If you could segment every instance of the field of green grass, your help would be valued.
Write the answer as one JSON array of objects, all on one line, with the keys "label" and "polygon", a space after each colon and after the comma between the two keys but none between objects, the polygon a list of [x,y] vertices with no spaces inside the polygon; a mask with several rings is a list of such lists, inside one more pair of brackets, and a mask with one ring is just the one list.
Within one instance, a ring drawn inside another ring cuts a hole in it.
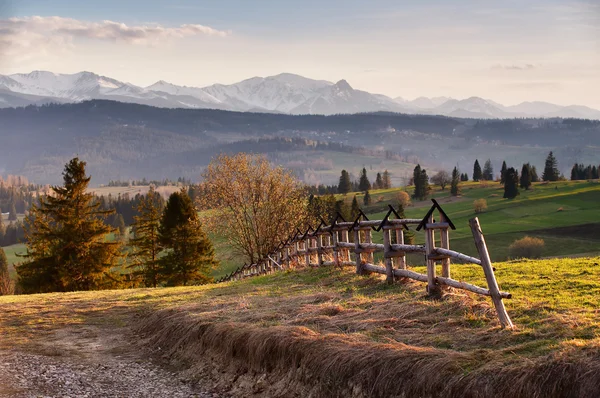
[{"label": "field of green grass", "polygon": [[[436,198],[458,229],[450,233],[450,248],[472,255],[477,254],[467,220],[476,216],[479,218],[493,262],[508,260],[508,248],[511,243],[525,236],[532,236],[544,239],[545,243],[543,257],[585,255],[596,255],[600,253],[600,182],[571,181],[551,183],[535,183],[530,190],[521,190],[521,194],[515,199],[502,199],[503,187],[497,182],[475,183],[471,182],[463,183],[460,197],[450,197],[448,188],[444,191],[434,190],[432,197]],[[388,203],[397,207],[396,197],[398,189],[371,192],[374,203],[369,206],[363,206],[371,220],[384,218]],[[408,218],[422,218],[432,203],[428,201],[416,202],[404,210]],[[484,213],[476,214],[472,202],[477,199],[487,200],[488,209]],[[424,242],[423,233],[415,233],[418,244]],[[380,243],[381,237],[374,232],[374,239]],[[346,201],[352,201],[352,194],[347,194]],[[385,197],[382,202],[375,202],[379,196]],[[359,194],[358,199],[361,204],[363,195]]]}]

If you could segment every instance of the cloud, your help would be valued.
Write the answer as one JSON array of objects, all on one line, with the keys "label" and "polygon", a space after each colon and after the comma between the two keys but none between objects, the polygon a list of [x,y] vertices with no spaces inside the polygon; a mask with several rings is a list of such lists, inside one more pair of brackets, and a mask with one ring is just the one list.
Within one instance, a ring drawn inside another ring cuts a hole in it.
[{"label": "cloud", "polygon": [[7,34],[17,34],[25,31],[59,35],[70,37],[81,37],[102,40],[119,40],[136,43],[145,40],[151,40],[163,38],[179,38],[202,35],[226,37],[229,33],[206,26],[197,24],[186,24],[175,27],[164,27],[160,25],[147,25],[129,26],[123,23],[106,20],[99,22],[93,22],[55,16],[49,17],[31,16],[33,17],[15,18],[0,20],[0,35]]},{"label": "cloud", "polygon": [[506,70],[519,71],[536,69],[537,67],[536,66],[532,64],[516,65],[504,65],[498,64],[491,67],[492,70]]},{"label": "cloud", "polygon": [[139,25],[128,25],[118,22],[106,20],[99,22],[93,22],[55,16],[50,17],[32,16],[19,18],[0,19],[0,58],[13,61],[20,61],[41,56],[59,56],[75,48],[75,39],[82,39],[117,42],[138,45],[156,45],[164,41],[200,36],[221,37],[229,36],[230,32],[215,29],[207,26],[196,24],[185,24],[174,27],[166,27],[157,24]]}]

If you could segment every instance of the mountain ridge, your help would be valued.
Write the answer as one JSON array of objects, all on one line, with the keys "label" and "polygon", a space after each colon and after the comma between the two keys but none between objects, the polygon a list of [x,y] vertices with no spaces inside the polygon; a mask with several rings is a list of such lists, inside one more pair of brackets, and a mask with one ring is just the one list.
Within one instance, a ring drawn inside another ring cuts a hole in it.
[{"label": "mountain ridge", "polygon": [[27,74],[0,75],[0,108],[102,99],[170,108],[215,109],[247,112],[252,111],[297,114],[332,114],[374,112],[380,111],[413,114],[438,115],[473,118],[550,118],[559,117],[591,119],[600,119],[600,111],[586,106],[578,105],[563,106],[541,101],[527,101],[516,105],[506,106],[492,100],[475,97],[460,100],[447,97],[419,97],[413,100],[407,100],[401,97],[392,98],[355,89],[344,78],[335,83],[324,80],[317,80],[290,73],[282,73],[273,76],[261,77],[256,76],[233,84],[215,84],[204,87],[182,86],[160,80],[149,86],[143,87],[86,71],[70,74],[58,74],[46,71],[34,71]]}]

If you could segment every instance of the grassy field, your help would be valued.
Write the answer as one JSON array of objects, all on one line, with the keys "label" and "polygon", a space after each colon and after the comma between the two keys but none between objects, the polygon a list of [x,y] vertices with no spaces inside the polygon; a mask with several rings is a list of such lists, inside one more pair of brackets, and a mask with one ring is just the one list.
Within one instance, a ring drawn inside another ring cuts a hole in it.
[{"label": "grassy field", "polygon": [[[515,200],[502,199],[503,189],[497,182],[476,183],[470,182],[461,184],[461,197],[449,197],[449,188],[443,191],[435,187],[431,196],[439,201],[458,229],[451,232],[450,248],[472,255],[477,255],[467,220],[478,215],[493,261],[505,261],[509,258],[508,248],[512,242],[525,236],[533,236],[545,240],[544,257],[594,255],[600,255],[600,182],[575,182],[537,183],[528,191],[521,190],[521,194]],[[370,191],[374,202],[368,206],[363,206],[363,194],[357,194],[358,202],[371,219],[383,219],[389,203],[397,207],[397,197],[400,187],[391,189]],[[225,239],[221,236],[211,235],[217,256],[221,264],[213,273],[215,279],[228,274],[244,263],[243,259],[231,250]],[[414,203],[406,209],[406,216],[412,218],[422,218],[432,203],[428,200]],[[20,260],[13,253],[24,251],[24,245],[16,245],[4,248],[10,264]],[[473,208],[473,201],[482,198],[487,200],[488,208],[485,213],[475,214]],[[409,261],[413,264],[420,264],[424,261],[421,256],[410,256]],[[350,204],[355,194],[337,195],[339,199],[344,199]],[[381,234],[373,232],[374,241],[381,243],[382,239]],[[424,243],[424,238],[422,233],[416,233],[417,243]]]},{"label": "grassy field", "polygon": [[[277,388],[323,396],[361,396],[360,391],[370,396],[440,396],[450,397],[525,396],[581,397],[598,396],[600,369],[600,257],[590,258],[506,262],[494,264],[501,290],[512,292],[514,298],[505,301],[508,312],[516,326],[516,330],[501,330],[489,299],[455,290],[441,301],[426,298],[424,283],[397,283],[388,286],[379,275],[357,276],[350,269],[328,268],[298,270],[217,285],[190,287],[0,297],[0,329],[3,345],[18,349],[29,349],[67,325],[85,329],[92,325],[130,325],[150,347],[160,347],[160,356],[187,375],[219,384],[224,388],[237,388],[235,396],[281,396]],[[475,266],[454,265],[452,271],[455,278],[486,286],[481,269]],[[262,389],[251,391],[244,390],[239,376],[245,374],[256,379],[262,374]]]},{"label": "grassy field", "polygon": [[[450,197],[448,191],[434,190],[432,197],[437,199],[458,229],[451,232],[451,248],[476,256],[476,252],[467,220],[475,216],[479,217],[493,261],[503,261],[508,259],[508,246],[515,240],[527,235],[542,238],[546,243],[543,256],[600,255],[600,205],[600,182],[573,182],[537,183],[528,191],[521,190],[521,194],[516,199],[502,199],[503,189],[499,183],[489,182],[482,184],[472,182],[463,184],[461,196],[456,198]],[[367,215],[372,219],[380,219],[385,216],[388,203],[397,206],[396,198],[398,189],[371,192],[373,199],[382,196],[384,200],[365,207]],[[408,218],[423,218],[431,201],[415,202],[405,212]],[[487,211],[476,215],[472,204],[475,199],[486,199],[488,207]],[[422,243],[424,238],[422,233],[416,233],[417,242]],[[374,233],[375,240],[381,243],[381,237]],[[345,200],[353,200],[350,193]],[[362,194],[357,198],[362,204]]]}]

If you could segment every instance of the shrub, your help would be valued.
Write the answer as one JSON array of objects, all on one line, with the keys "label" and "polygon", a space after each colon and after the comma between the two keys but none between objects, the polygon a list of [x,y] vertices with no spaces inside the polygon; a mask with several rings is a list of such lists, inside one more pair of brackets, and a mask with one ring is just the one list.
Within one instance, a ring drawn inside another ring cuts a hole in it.
[{"label": "shrub", "polygon": [[542,254],[545,244],[543,239],[532,237],[527,236],[513,242],[509,247],[509,256],[512,258],[540,258]]},{"label": "shrub", "polygon": [[475,213],[481,213],[487,210],[487,201],[484,199],[478,199],[473,202]]},{"label": "shrub", "polygon": [[407,192],[403,191],[399,191],[397,196],[398,202],[405,208],[411,205],[411,201],[410,196]]}]

